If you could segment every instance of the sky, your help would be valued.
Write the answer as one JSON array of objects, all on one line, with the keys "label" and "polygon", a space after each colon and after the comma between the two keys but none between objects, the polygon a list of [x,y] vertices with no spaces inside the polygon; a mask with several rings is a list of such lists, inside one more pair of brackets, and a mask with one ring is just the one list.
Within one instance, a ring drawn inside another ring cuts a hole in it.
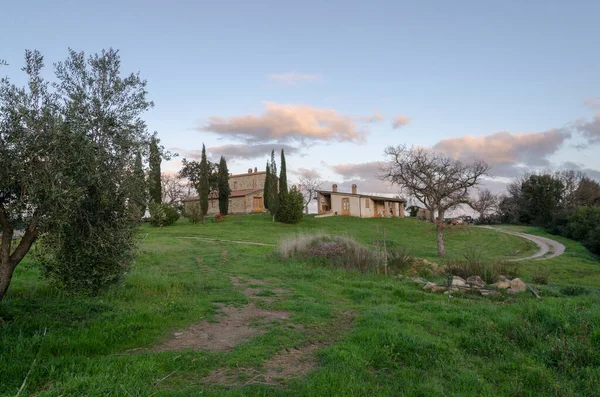
[{"label": "sky", "polygon": [[65,58],[68,48],[94,53],[110,47],[120,50],[123,73],[139,71],[156,106],[144,116],[150,131],[157,131],[163,145],[180,156],[163,165],[163,170],[177,172],[183,158],[198,159],[203,142],[214,161],[224,154],[234,174],[256,167],[263,171],[271,149],[285,150],[289,177],[293,181],[305,173],[322,178],[324,188],[335,182],[345,191],[354,182],[362,193],[393,193],[399,190],[376,179],[386,146],[403,144],[426,147],[467,162],[482,158],[492,166],[492,176],[484,184],[496,191],[503,190],[505,183],[525,172],[539,170],[577,169],[600,181],[600,23],[600,1],[552,1],[351,1],[324,0],[284,1],[86,1],[0,1],[0,58],[8,61],[7,74],[17,82],[25,48],[41,50],[48,66]]}]

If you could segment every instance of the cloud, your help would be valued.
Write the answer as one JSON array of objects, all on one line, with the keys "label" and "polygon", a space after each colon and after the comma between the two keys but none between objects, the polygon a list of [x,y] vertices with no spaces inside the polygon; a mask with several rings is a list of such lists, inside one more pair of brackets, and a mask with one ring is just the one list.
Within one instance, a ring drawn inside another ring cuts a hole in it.
[{"label": "cloud", "polygon": [[320,179],[321,175],[319,171],[315,169],[297,168],[299,169],[294,169],[289,172],[298,176],[306,176],[315,179]]},{"label": "cloud", "polygon": [[595,115],[593,120],[589,122],[583,122],[576,126],[576,128],[587,140],[589,144],[595,144],[600,143],[600,113]]},{"label": "cloud", "polygon": [[366,116],[365,121],[371,123],[384,121],[384,117],[378,112],[374,112],[376,113],[372,116],[367,117]]},{"label": "cloud", "polygon": [[560,168],[562,170],[569,170],[580,171],[582,172],[588,177],[595,180],[600,181],[600,171],[598,170],[593,169],[589,168],[584,168],[584,166],[580,164],[574,163],[576,162],[567,161],[562,164]]},{"label": "cloud", "polygon": [[320,76],[313,74],[309,74],[290,72],[285,73],[274,73],[268,75],[268,79],[274,83],[279,86],[298,86],[305,83],[318,81],[320,78]]},{"label": "cloud", "polygon": [[392,125],[393,129],[397,129],[407,125],[410,121],[410,120],[411,119],[404,115],[399,115],[394,118]]},{"label": "cloud", "polygon": [[331,167],[334,172],[340,175],[346,179],[357,178],[361,180],[365,180],[376,179],[380,171],[380,162],[366,162],[364,163],[345,163],[334,165]]},{"label": "cloud", "polygon": [[231,144],[227,145],[210,147],[206,150],[216,157],[224,156],[227,159],[253,159],[261,157],[268,157],[273,149],[278,155],[282,149],[289,155],[296,153],[300,150],[296,147],[284,144],[258,144],[254,145],[236,144]]},{"label": "cloud", "polygon": [[505,131],[483,136],[468,136],[444,139],[433,146],[433,150],[463,161],[484,160],[493,167],[493,173],[497,176],[512,176],[516,173],[521,173],[523,169],[520,165],[540,167],[548,167],[550,164],[547,157],[555,153],[571,135],[568,131],[561,129],[553,129],[545,132],[535,133],[523,133],[511,134]]},{"label": "cloud", "polygon": [[260,115],[250,115],[227,117],[211,117],[207,123],[198,129],[223,135],[246,140],[248,142],[288,141],[293,140],[304,141],[309,140],[332,141],[363,141],[367,132],[357,126],[355,119],[349,116],[343,115],[332,109],[316,108],[307,105],[279,104],[272,102],[263,102],[266,111]]},{"label": "cloud", "polygon": [[587,97],[589,98],[585,98],[584,101],[585,106],[591,108],[591,109],[600,110],[600,97]]}]

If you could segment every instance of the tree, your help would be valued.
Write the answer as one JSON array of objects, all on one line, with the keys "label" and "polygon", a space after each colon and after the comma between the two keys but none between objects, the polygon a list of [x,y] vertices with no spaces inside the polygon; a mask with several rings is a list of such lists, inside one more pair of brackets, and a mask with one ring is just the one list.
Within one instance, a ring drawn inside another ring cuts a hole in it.
[{"label": "tree", "polygon": [[477,212],[480,219],[484,218],[497,208],[498,204],[498,196],[493,194],[489,189],[480,189],[477,198],[469,202],[470,207]]},{"label": "tree", "polygon": [[267,196],[269,206],[268,209],[273,218],[273,222],[275,221],[275,217],[279,209],[279,190],[278,188],[279,182],[277,178],[277,166],[275,160],[274,149],[271,154],[270,172],[270,176],[268,186],[268,191],[265,191],[265,196]]},{"label": "tree", "polygon": [[[129,191],[137,154],[148,142],[149,138],[141,114],[153,105],[146,98],[146,82],[136,74],[121,76],[118,51],[111,49],[86,58],[84,53],[70,50],[66,60],[54,65],[56,80],[52,86],[42,78],[43,58],[38,51],[26,51],[24,71],[28,78],[26,87],[18,87],[5,79],[0,80],[0,223],[2,230],[0,249],[0,301],[4,298],[14,271],[39,236],[43,235],[38,248],[44,275],[66,287],[94,292],[120,278],[133,258],[135,224],[128,205]],[[25,229],[23,237],[14,246],[13,236],[16,229]]]},{"label": "tree", "polygon": [[547,226],[552,221],[552,217],[560,207],[564,191],[564,185],[556,176],[549,174],[531,175],[521,183],[519,213],[519,221],[523,223]]},{"label": "tree", "polygon": [[280,172],[279,183],[279,190],[280,198],[288,193],[287,174],[286,167],[286,163],[284,151],[282,148],[281,153],[281,162],[280,166],[281,166]]},{"label": "tree", "polygon": [[162,203],[164,203],[172,206],[180,203],[182,199],[186,197],[188,190],[180,177],[177,175],[166,173],[162,173],[161,178],[161,183]]},{"label": "tree", "polygon": [[162,201],[162,195],[161,172],[161,152],[159,146],[159,140],[155,132],[150,143],[150,149],[149,164],[150,168],[149,177],[149,193],[151,201],[161,205]]},{"label": "tree", "polygon": [[266,173],[264,187],[264,194],[263,192],[264,200],[264,206],[268,211],[269,207],[269,195],[271,179],[270,163],[267,160],[266,167]]},{"label": "tree", "polygon": [[229,207],[229,198],[231,191],[229,184],[229,173],[227,165],[225,158],[221,156],[219,164],[218,173],[219,185],[218,189],[219,201],[219,210],[222,215],[227,215]]},{"label": "tree", "polygon": [[575,195],[575,199],[578,206],[587,206],[600,205],[600,184],[597,182],[588,178],[589,177],[585,177],[581,179],[581,180],[576,190]]},{"label": "tree", "polygon": [[319,177],[306,172],[301,175],[299,179],[300,191],[303,196],[304,208],[306,214],[308,214],[308,207],[311,201],[317,197],[317,191],[322,188],[322,182]]},{"label": "tree", "polygon": [[382,168],[382,178],[395,184],[425,205],[431,211],[437,211],[437,248],[439,256],[445,256],[445,251],[443,233],[445,212],[461,204],[469,203],[468,193],[469,189],[477,185],[481,177],[487,174],[489,167],[484,161],[478,161],[468,164],[422,148],[408,148],[402,144],[396,147],[390,146],[384,151],[390,160],[388,166]]},{"label": "tree", "polygon": [[147,198],[148,194],[146,188],[146,183],[141,153],[138,151],[136,154],[134,167],[131,178],[131,183],[129,186],[131,192],[130,195],[130,206],[132,215],[137,222],[140,222],[145,213],[147,206]]},{"label": "tree", "polygon": [[203,223],[207,222],[206,221],[206,217],[208,210],[210,189],[209,178],[210,173],[210,169],[206,155],[205,145],[203,143],[202,152],[200,167],[200,172],[199,187],[198,191],[200,203],[200,208],[203,219]]},{"label": "tree", "polygon": [[293,186],[286,195],[281,196],[280,206],[276,216],[278,222],[293,224],[298,223],[302,219],[303,215],[304,201],[302,193]]}]

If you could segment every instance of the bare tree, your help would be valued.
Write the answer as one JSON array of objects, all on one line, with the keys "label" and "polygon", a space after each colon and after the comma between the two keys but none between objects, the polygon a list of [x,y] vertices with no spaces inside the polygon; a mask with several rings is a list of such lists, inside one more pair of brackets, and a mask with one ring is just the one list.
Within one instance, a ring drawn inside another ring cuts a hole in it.
[{"label": "bare tree", "polygon": [[478,213],[479,218],[484,218],[484,217],[497,209],[499,200],[498,196],[494,194],[488,189],[479,189],[478,197],[470,202],[469,205],[472,209]]},{"label": "bare tree", "polygon": [[171,205],[178,203],[190,193],[188,188],[181,178],[176,175],[166,173],[162,173],[161,180],[162,202]]},{"label": "bare tree", "polygon": [[312,175],[308,173],[305,173],[300,176],[299,181],[300,190],[304,198],[305,213],[308,214],[308,207],[310,203],[313,199],[317,197],[317,191],[321,189],[322,182],[318,176]]},{"label": "bare tree", "polygon": [[388,166],[382,166],[381,178],[399,186],[432,212],[437,211],[437,248],[439,257],[445,255],[443,232],[444,225],[443,221],[445,212],[461,204],[469,204],[468,190],[477,185],[481,177],[489,172],[489,167],[484,161],[478,161],[468,164],[422,148],[408,148],[402,144],[396,147],[390,146],[384,151],[389,160]]}]

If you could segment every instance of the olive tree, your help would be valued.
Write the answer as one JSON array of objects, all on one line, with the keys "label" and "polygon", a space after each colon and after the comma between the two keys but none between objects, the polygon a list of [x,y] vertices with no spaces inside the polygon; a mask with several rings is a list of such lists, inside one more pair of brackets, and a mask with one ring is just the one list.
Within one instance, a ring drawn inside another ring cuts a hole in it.
[{"label": "olive tree", "polygon": [[435,152],[422,148],[409,148],[403,145],[386,147],[385,154],[390,162],[382,167],[381,178],[397,185],[404,191],[416,199],[432,212],[437,212],[437,250],[440,257],[445,256],[445,250],[443,233],[445,213],[461,204],[469,204],[468,190],[477,185],[481,177],[487,174],[490,168],[484,161],[477,161],[467,164]]},{"label": "olive tree", "polygon": [[[94,291],[119,279],[132,259],[135,226],[128,203],[131,192],[136,156],[148,143],[149,137],[141,114],[153,105],[146,97],[146,83],[138,74],[122,75],[120,71],[120,58],[117,51],[111,49],[88,57],[84,53],[70,50],[67,59],[54,65],[55,82],[46,82],[42,76],[44,64],[42,55],[36,51],[26,51],[24,72],[27,76],[27,86],[15,86],[7,77],[0,81],[0,223],[2,230],[0,249],[0,301],[5,296],[15,269],[29,251],[35,241],[40,238],[40,250],[44,274],[68,288]],[[25,230],[21,239],[14,240],[15,230]]]}]

